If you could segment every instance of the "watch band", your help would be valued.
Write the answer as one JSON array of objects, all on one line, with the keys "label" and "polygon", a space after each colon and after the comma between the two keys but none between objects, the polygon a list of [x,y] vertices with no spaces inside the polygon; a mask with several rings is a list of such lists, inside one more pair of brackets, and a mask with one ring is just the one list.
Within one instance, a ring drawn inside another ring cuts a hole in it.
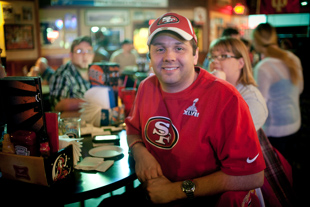
[{"label": "watch band", "polygon": [[194,192],[190,191],[189,192],[185,192],[187,196],[188,199],[194,199]]},{"label": "watch band", "polygon": [[183,180],[182,186],[182,190],[186,195],[188,199],[193,199],[194,197],[194,192],[196,187],[192,180],[185,180],[184,182]]}]

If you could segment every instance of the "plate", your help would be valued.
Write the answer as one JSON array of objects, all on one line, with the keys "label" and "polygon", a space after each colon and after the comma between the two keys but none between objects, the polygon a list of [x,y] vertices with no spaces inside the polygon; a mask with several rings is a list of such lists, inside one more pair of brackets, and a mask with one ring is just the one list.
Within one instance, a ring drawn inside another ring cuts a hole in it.
[{"label": "plate", "polygon": [[98,157],[108,158],[117,156],[122,154],[123,153],[123,149],[117,146],[100,146],[102,147],[97,147],[90,150],[89,153],[91,156]]}]

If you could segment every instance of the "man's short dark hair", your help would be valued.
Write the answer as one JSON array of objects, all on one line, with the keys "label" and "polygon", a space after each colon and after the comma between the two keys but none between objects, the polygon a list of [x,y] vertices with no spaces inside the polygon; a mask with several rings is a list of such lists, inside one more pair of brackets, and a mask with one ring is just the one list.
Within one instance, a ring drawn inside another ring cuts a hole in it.
[{"label": "man's short dark hair", "polygon": [[73,51],[75,46],[79,45],[81,42],[85,42],[89,43],[92,47],[92,42],[91,37],[87,36],[81,36],[83,37],[79,37],[74,40],[73,41],[71,45],[71,53],[75,52]]},{"label": "man's short dark hair", "polygon": [[133,44],[133,41],[129,39],[125,39],[121,44],[121,45],[128,44]]},{"label": "man's short dark hair", "polygon": [[229,27],[225,29],[224,30],[222,34],[222,37],[225,37],[235,35],[239,35],[239,31],[238,30],[234,28]]}]

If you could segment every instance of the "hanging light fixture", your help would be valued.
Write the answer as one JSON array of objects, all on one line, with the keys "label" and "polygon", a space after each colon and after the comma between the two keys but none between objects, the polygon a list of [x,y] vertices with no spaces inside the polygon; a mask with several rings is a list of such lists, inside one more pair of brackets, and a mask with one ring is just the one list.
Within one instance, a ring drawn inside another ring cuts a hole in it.
[{"label": "hanging light fixture", "polygon": [[233,9],[235,14],[244,14],[245,10],[245,6],[243,4],[239,3],[237,3],[235,7]]}]

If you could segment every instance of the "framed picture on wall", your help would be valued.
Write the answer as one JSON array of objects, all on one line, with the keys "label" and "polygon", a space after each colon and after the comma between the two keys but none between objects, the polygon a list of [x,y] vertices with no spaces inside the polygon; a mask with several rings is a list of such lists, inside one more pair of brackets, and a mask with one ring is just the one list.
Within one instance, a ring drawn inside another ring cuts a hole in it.
[{"label": "framed picture on wall", "polygon": [[10,4],[2,4],[2,6],[3,18],[7,20],[8,19],[12,19],[14,17],[14,13],[13,6]]},{"label": "framed picture on wall", "polygon": [[34,49],[34,44],[33,29],[33,25],[30,25],[8,24],[4,26],[5,40],[5,44],[6,50],[11,50],[30,49]]}]

